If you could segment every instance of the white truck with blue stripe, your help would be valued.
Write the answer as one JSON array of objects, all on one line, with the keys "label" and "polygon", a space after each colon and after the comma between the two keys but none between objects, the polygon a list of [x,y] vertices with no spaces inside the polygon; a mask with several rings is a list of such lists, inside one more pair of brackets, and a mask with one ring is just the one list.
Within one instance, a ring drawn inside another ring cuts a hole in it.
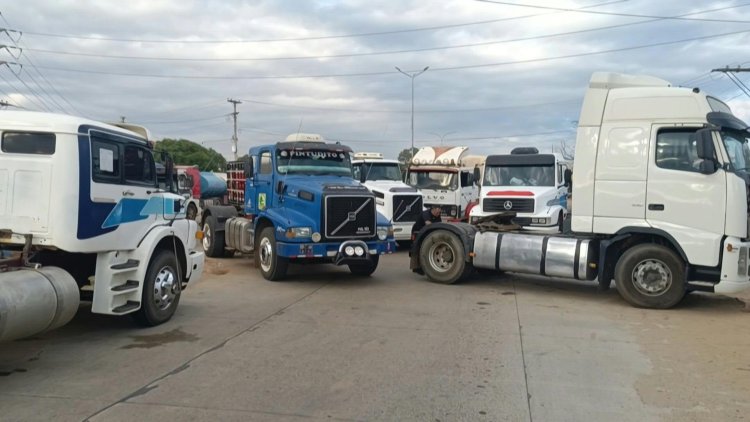
[{"label": "white truck with blue stripe", "polygon": [[170,192],[171,180],[160,187],[153,150],[144,131],[140,134],[124,128],[70,116],[24,111],[1,111],[0,117],[0,341],[30,336],[65,324],[76,314],[81,300],[91,300],[93,313],[113,315],[132,314],[139,323],[149,326],[160,324],[170,319],[177,308],[182,290],[201,279],[205,256],[199,246],[200,233],[196,222],[185,219],[182,197]]}]

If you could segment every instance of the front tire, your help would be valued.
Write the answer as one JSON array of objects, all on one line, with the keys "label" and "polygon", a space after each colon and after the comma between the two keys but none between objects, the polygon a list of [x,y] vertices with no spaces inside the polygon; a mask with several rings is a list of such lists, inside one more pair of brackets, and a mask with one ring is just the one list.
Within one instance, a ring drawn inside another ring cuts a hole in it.
[{"label": "front tire", "polygon": [[154,326],[159,325],[169,320],[175,312],[180,300],[182,283],[181,272],[178,268],[177,259],[173,251],[163,250],[157,252],[152,258],[149,264],[143,286],[141,301],[141,308],[133,314],[134,320],[139,324],[145,326]]},{"label": "front tire", "polygon": [[452,284],[458,282],[466,276],[471,268],[467,264],[465,257],[466,256],[463,244],[459,238],[453,233],[446,230],[437,230],[429,233],[420,246],[419,250],[420,264],[426,276],[433,282],[444,284]]},{"label": "front tire", "polygon": [[615,269],[616,288],[622,297],[633,306],[648,308],[665,309],[673,307],[681,301],[686,294],[685,271],[685,265],[682,259],[672,250],[664,246],[653,244],[640,244],[626,250],[617,262]]},{"label": "front tire", "polygon": [[379,255],[373,255],[366,262],[348,265],[350,271],[353,275],[362,276],[370,276],[376,269],[378,265],[379,261]]},{"label": "front tire", "polygon": [[264,278],[270,281],[277,281],[283,279],[286,275],[288,267],[288,260],[277,255],[275,233],[274,227],[265,227],[261,232],[260,236],[257,241],[255,249],[255,254],[256,264],[260,270]]}]

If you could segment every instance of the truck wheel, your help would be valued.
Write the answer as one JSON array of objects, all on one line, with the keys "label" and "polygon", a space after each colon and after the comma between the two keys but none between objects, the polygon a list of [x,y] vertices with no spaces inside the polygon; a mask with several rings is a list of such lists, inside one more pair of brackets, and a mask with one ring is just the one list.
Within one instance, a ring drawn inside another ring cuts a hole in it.
[{"label": "truck wheel", "polygon": [[203,228],[203,248],[207,256],[212,257],[220,257],[225,256],[224,247],[224,231],[217,231],[218,223],[217,218],[210,214],[206,219]]},{"label": "truck wheel", "polygon": [[178,275],[178,264],[174,251],[160,250],[153,256],[149,264],[143,286],[140,309],[133,314],[134,320],[139,324],[145,326],[156,326],[169,320],[175,312],[180,300],[181,292],[181,279]]},{"label": "truck wheel", "polygon": [[348,266],[351,273],[358,276],[368,276],[372,274],[376,269],[378,265],[379,261],[379,255],[372,255],[368,261],[366,262],[355,264],[349,264]]},{"label": "truck wheel", "polygon": [[625,251],[617,262],[615,269],[615,277],[616,287],[621,296],[630,304],[639,307],[664,309],[672,307],[679,303],[686,294],[686,286],[683,260],[672,250],[664,246],[653,244],[640,244]]},{"label": "truck wheel", "polygon": [[452,284],[462,279],[469,272],[470,267],[466,264],[464,247],[460,239],[454,233],[444,230],[436,230],[429,234],[422,243],[419,250],[420,262],[423,270],[425,274],[431,281],[444,284]]},{"label": "truck wheel", "polygon": [[256,246],[256,251],[255,258],[258,266],[264,278],[270,281],[278,281],[285,277],[288,267],[288,259],[277,256],[276,246],[275,231],[273,227],[267,227],[262,230]]},{"label": "truck wheel", "polygon": [[190,204],[189,204],[187,209],[186,212],[186,218],[189,220],[196,220],[197,214],[197,210],[196,206],[192,203]]}]

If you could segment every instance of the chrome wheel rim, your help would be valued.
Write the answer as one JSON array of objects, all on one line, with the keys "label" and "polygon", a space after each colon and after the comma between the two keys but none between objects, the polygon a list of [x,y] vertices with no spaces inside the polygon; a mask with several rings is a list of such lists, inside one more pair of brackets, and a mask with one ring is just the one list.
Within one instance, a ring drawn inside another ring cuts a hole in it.
[{"label": "chrome wheel rim", "polygon": [[632,275],[633,284],[637,291],[642,294],[648,296],[659,296],[665,293],[671,286],[673,282],[673,278],[671,270],[663,261],[656,259],[647,259],[641,261],[634,267]]},{"label": "chrome wheel rim", "polygon": [[259,249],[260,266],[264,272],[269,272],[271,269],[273,254],[273,250],[270,239],[263,237],[260,242]]},{"label": "chrome wheel rim", "polygon": [[205,224],[203,228],[203,238],[202,242],[204,250],[206,251],[210,248],[212,241],[212,234],[210,228],[208,224]]},{"label": "chrome wheel rim", "polygon": [[432,244],[428,253],[430,265],[435,271],[442,273],[449,271],[453,267],[456,254],[452,246],[444,242]]},{"label": "chrome wheel rim", "polygon": [[180,287],[173,269],[169,266],[165,266],[158,272],[154,281],[154,303],[158,309],[162,311],[168,309],[174,302],[179,292]]}]

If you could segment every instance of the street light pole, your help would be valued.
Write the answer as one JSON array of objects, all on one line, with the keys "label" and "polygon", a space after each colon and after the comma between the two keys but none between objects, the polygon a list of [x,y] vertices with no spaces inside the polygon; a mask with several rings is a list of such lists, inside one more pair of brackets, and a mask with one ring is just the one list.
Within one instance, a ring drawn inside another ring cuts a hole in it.
[{"label": "street light pole", "polygon": [[430,134],[434,135],[440,138],[440,145],[442,146],[445,137],[451,134],[455,134],[456,133],[455,131],[451,131],[443,134],[442,135],[436,132],[430,132]]},{"label": "street light pole", "polygon": [[415,72],[407,72],[403,71],[398,67],[396,65],[395,69],[399,72],[403,74],[411,79],[411,137],[410,162],[413,158],[414,154],[413,148],[414,150],[414,79],[429,69],[429,66],[426,66],[423,70]]}]

